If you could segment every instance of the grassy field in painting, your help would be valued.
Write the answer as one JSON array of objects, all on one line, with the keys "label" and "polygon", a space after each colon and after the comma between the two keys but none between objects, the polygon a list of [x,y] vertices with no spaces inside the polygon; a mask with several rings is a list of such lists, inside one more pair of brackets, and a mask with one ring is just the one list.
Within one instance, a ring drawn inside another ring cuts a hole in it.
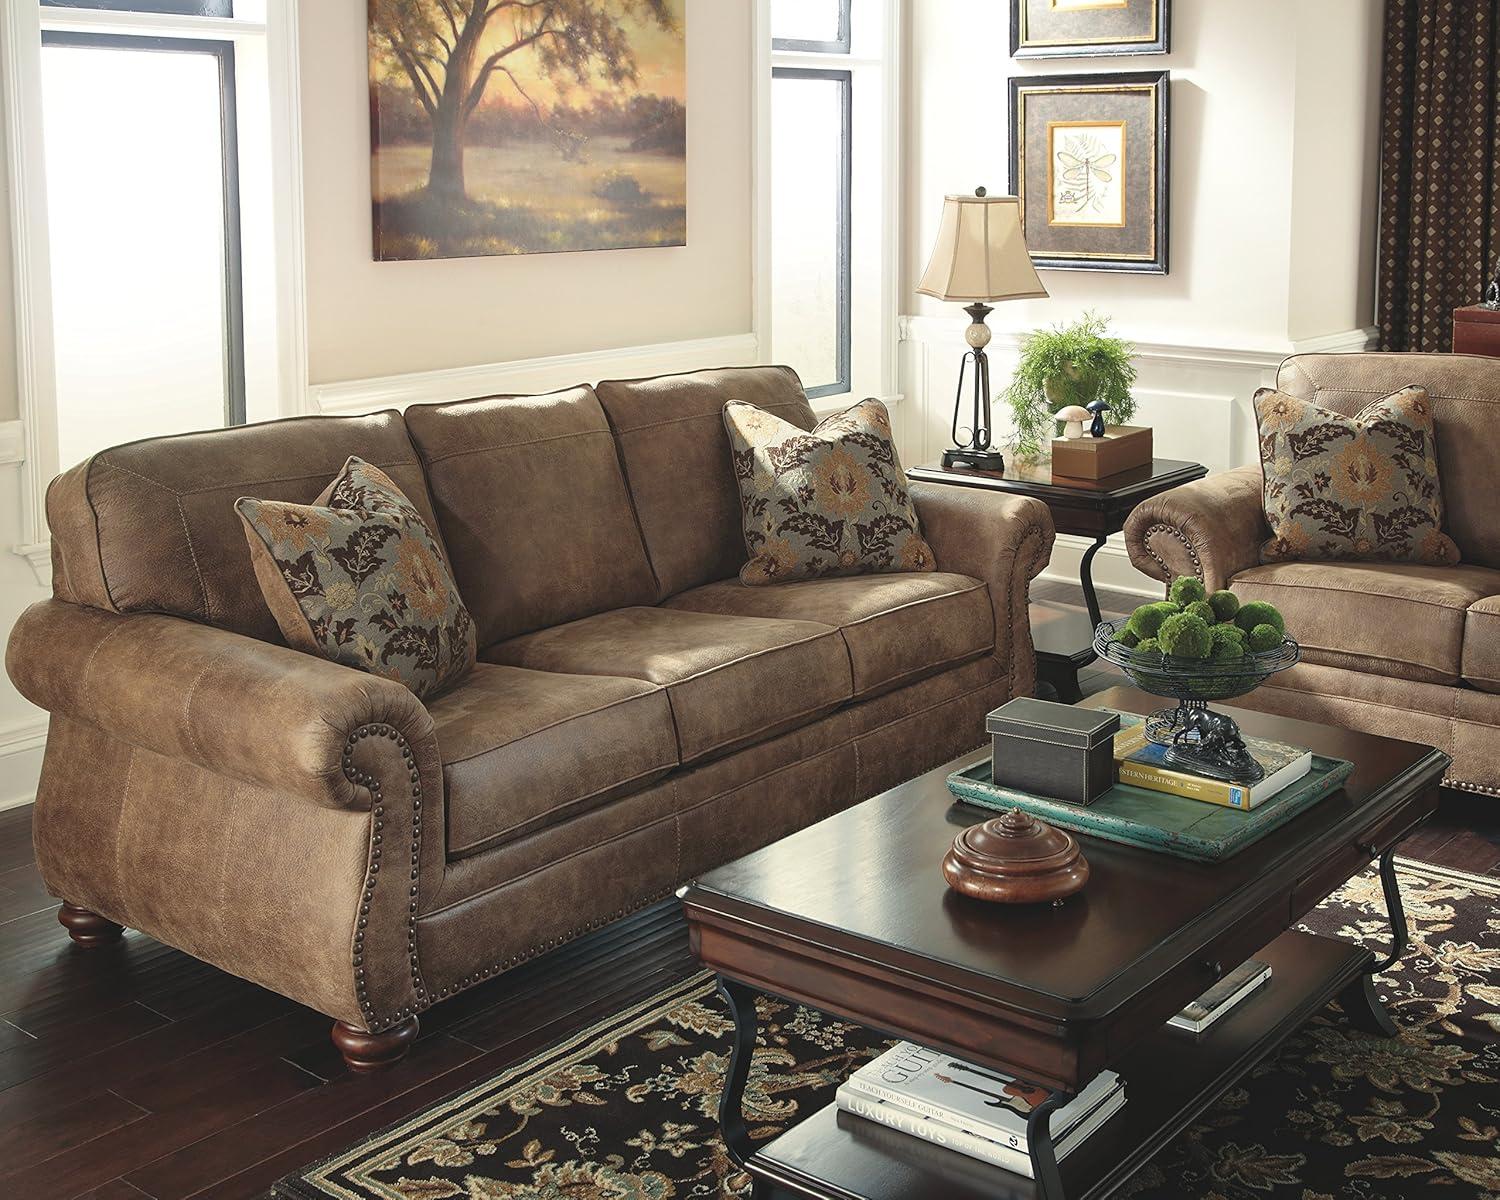
[{"label": "grassy field in painting", "polygon": [[686,238],[685,198],[686,165],[684,157],[630,150],[628,138],[598,137],[590,141],[585,158],[568,161],[547,141],[516,141],[502,148],[471,146],[464,157],[468,204],[459,209],[439,204],[425,193],[430,152],[426,145],[381,146],[375,153],[375,200],[380,259],[453,257],[685,244]]}]

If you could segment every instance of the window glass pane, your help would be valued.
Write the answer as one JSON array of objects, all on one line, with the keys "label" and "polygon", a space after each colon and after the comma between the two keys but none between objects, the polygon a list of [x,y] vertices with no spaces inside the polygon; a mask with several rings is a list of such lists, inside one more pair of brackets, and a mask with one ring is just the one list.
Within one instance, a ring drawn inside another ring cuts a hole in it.
[{"label": "window glass pane", "polygon": [[772,91],[772,331],[774,357],[796,368],[810,394],[827,394],[848,388],[848,274],[849,260],[848,131],[849,73],[784,70],[774,72]]},{"label": "window glass pane", "polygon": [[226,413],[225,193],[219,61],[212,53],[150,51],[99,45],[43,44],[43,110],[58,398],[59,455],[64,468],[105,446],[145,436],[223,425]]},{"label": "window glass pane", "polygon": [[234,16],[232,0],[40,0],[42,7],[48,7],[143,12],[163,14],[221,17]]},{"label": "window glass pane", "polygon": [[817,48],[833,51],[849,49],[849,18],[850,0],[771,0],[771,31],[774,45],[787,44],[787,48]]}]

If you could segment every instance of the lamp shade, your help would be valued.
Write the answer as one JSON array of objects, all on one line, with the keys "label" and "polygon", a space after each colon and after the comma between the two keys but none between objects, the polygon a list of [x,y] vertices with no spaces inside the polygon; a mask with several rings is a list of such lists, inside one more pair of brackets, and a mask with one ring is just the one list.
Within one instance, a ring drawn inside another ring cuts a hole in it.
[{"label": "lamp shade", "polygon": [[1048,294],[1033,267],[1024,239],[1017,196],[947,195],[935,246],[917,291],[947,301],[989,302],[998,300],[1044,297]]}]

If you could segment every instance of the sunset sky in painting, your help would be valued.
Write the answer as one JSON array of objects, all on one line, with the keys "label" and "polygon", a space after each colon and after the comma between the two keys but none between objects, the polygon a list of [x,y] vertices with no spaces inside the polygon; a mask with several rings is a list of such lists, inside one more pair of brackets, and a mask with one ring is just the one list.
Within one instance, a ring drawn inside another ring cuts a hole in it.
[{"label": "sunset sky in painting", "polygon": [[[652,94],[687,102],[683,30],[685,0],[666,0],[677,24],[677,30],[664,30],[654,20],[633,15],[622,18],[622,23],[630,33],[639,72],[636,90],[642,94]],[[538,75],[535,55],[522,50],[506,61],[530,96],[540,104],[550,107],[559,97],[571,104],[588,104],[592,85],[580,86],[570,75],[554,81]],[[485,103],[524,104],[508,78],[498,72],[492,79],[486,93]],[[482,44],[481,57],[515,40],[509,22],[502,16],[494,21]],[[399,71],[383,64],[374,69],[398,81],[404,78]]]}]

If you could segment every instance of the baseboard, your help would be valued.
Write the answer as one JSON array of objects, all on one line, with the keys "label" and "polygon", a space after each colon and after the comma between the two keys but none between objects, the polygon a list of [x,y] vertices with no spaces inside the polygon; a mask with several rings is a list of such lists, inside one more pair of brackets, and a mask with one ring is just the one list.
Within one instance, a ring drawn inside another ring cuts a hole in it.
[{"label": "baseboard", "polygon": [[[1091,574],[1096,588],[1122,592],[1154,600],[1162,597],[1162,584],[1139,571],[1131,563],[1121,535],[1117,535],[1103,546],[1093,560]],[[1040,577],[1045,580],[1079,586],[1081,561],[1084,553],[1092,543],[1090,538],[1058,534],[1050,561]]]},{"label": "baseboard", "polygon": [[487,396],[541,393],[608,378],[639,378],[718,366],[751,364],[757,361],[759,342],[753,333],[533,358],[391,376],[311,385],[308,392],[312,411],[327,414],[349,414],[404,407],[414,403],[441,403]]},{"label": "baseboard", "polygon": [[0,812],[34,802],[47,735],[47,718],[43,717],[0,731]]}]

